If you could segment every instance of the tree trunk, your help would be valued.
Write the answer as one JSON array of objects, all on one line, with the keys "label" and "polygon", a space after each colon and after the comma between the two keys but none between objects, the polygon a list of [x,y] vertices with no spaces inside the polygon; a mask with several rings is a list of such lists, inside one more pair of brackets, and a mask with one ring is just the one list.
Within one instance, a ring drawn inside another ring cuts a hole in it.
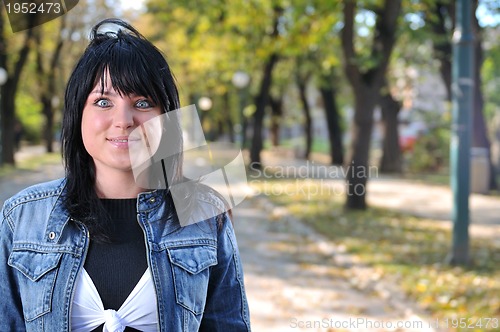
[{"label": "tree trunk", "polygon": [[42,112],[44,115],[46,120],[44,129],[43,138],[44,136],[45,146],[46,152],[51,153],[53,152],[53,142],[54,114],[52,108],[52,103],[50,98],[46,96],[42,96],[41,100],[42,102]]},{"label": "tree trunk", "polygon": [[305,139],[306,141],[304,154],[302,157],[309,160],[312,147],[312,142],[313,138],[312,131],[312,120],[310,107],[308,103],[307,98],[306,89],[307,79],[303,80],[301,77],[297,76],[297,84],[299,92],[300,99],[301,101],[305,119],[304,126]]},{"label": "tree trunk", "polygon": [[344,152],[342,140],[342,132],[340,122],[340,117],[336,102],[336,92],[333,86],[325,86],[320,88],[320,92],[322,96],[323,100],[325,115],[327,123],[330,145],[330,156],[332,165],[342,165],[344,161]]},{"label": "tree trunk", "polygon": [[[440,73],[446,89],[448,102],[451,104],[452,96],[451,85],[452,87],[452,52],[451,35],[455,25],[454,15],[455,17],[455,6],[454,1],[449,1],[445,2],[438,2],[434,4],[436,19],[428,19],[427,22],[431,27],[433,32],[436,37],[433,43],[433,47],[435,56],[439,61],[440,67]],[[451,27],[447,28],[447,22],[449,18],[453,22]]]},{"label": "tree trunk", "polygon": [[379,104],[381,108],[384,132],[382,157],[380,165],[380,172],[385,173],[402,173],[402,164],[401,151],[399,142],[398,114],[402,105],[399,102],[395,100],[389,91],[387,89],[387,93],[380,97],[380,102]]},{"label": "tree trunk", "polygon": [[[13,132],[14,124],[13,118],[10,121],[10,126],[5,125],[6,121],[11,115],[8,110],[10,109],[7,103],[10,87],[8,83],[9,77],[7,77],[7,81],[0,88],[0,167],[4,163],[6,163],[6,157],[12,154],[12,160],[9,162],[13,165],[14,161],[13,152],[10,154],[5,152],[6,146],[9,145],[8,138],[12,137],[11,145],[14,146],[14,133],[8,133],[7,130],[11,127]],[[4,22],[4,13],[3,6],[0,6],[0,68],[7,70],[7,46],[4,34],[4,26],[7,26]]]},{"label": "tree trunk", "polygon": [[378,61],[369,70],[363,70],[358,60],[354,45],[354,25],[357,1],[346,1],[343,8],[344,20],[344,26],[341,33],[342,50],[345,58],[344,65],[344,70],[353,90],[355,100],[350,163],[347,166],[347,172],[346,209],[363,209],[367,208],[366,199],[366,184],[370,174],[369,161],[370,142],[373,125],[373,115],[374,107],[379,101],[380,91],[382,87],[392,51],[396,40],[397,22],[401,8],[401,0],[386,0],[381,8],[375,12],[377,16],[370,57]]},{"label": "tree trunk", "polygon": [[[475,42],[474,73],[475,77],[474,94],[473,123],[473,128],[472,147],[481,147],[488,150],[489,167],[490,173],[489,189],[493,190],[497,188],[495,173],[495,168],[492,160],[491,151],[491,143],[488,136],[488,129],[485,122],[483,110],[484,110],[484,99],[482,91],[482,85],[481,68],[483,63],[484,57],[482,46],[482,29],[475,14],[472,14],[472,22],[475,35]],[[475,13],[478,5],[478,0],[474,0],[474,10],[471,12]]]},{"label": "tree trunk", "polygon": [[248,135],[247,130],[248,132],[248,120],[246,116],[244,115],[243,114],[242,121],[242,139],[241,148],[242,150],[247,148]]},{"label": "tree trunk", "polygon": [[282,94],[276,98],[270,96],[269,103],[271,107],[272,115],[270,133],[272,145],[275,147],[279,146],[280,142],[280,122],[282,121],[283,109],[283,101]]},{"label": "tree trunk", "polygon": [[219,119],[218,121],[217,119],[217,126],[216,135],[216,139],[214,140],[221,140],[223,138],[225,130],[224,129],[224,121]]},{"label": "tree trunk", "polygon": [[2,128],[1,132],[2,162],[5,164],[15,165],[14,153],[15,147],[15,135],[14,131],[15,121],[15,112],[13,111],[15,107],[14,98],[15,90],[13,84],[10,83],[11,79],[8,79],[5,85],[1,87],[1,124]]},{"label": "tree trunk", "polygon": [[347,195],[346,208],[351,209],[366,209],[366,189],[369,172],[369,155],[373,124],[373,116],[374,106],[377,102],[377,94],[365,88],[360,90],[368,92],[365,94],[356,94],[355,99],[355,114],[352,129],[352,136],[350,164],[346,165],[347,173],[347,187],[346,191]]},{"label": "tree trunk", "polygon": [[272,72],[278,60],[278,55],[273,53],[269,58],[264,68],[260,89],[255,102],[256,106],[256,110],[253,117],[253,132],[252,143],[250,153],[250,157],[252,168],[259,169],[262,167],[261,162],[260,153],[263,147],[263,139],[262,135],[263,125],[263,121],[265,114],[265,109],[268,103],[269,95],[269,91],[272,84]]},{"label": "tree trunk", "polygon": [[229,92],[226,91],[223,96],[224,109],[226,121],[225,125],[226,125],[228,135],[230,143],[235,143],[235,139],[234,126],[232,118],[229,110],[231,109],[230,104],[229,96]]}]

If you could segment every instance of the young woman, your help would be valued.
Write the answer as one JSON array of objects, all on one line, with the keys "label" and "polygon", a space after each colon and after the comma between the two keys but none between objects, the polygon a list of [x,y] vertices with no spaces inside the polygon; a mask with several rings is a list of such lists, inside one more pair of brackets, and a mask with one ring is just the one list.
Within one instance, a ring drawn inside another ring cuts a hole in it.
[{"label": "young woman", "polygon": [[[250,325],[241,264],[232,225],[220,196],[207,189],[186,193],[186,200],[196,201],[197,207],[210,210],[214,217],[185,226],[180,225],[169,188],[152,190],[140,187],[134,179],[129,154],[129,146],[135,143],[128,135],[146,121],[180,108],[176,85],[167,63],[159,51],[130,25],[118,19],[106,19],[92,29],[90,43],[75,68],[67,84],[62,130],[62,149],[66,172],[66,178],[29,187],[5,202],[0,218],[0,331],[250,331]],[[171,182],[182,181],[181,154],[171,158],[167,164]],[[170,144],[182,144],[181,131]]]}]

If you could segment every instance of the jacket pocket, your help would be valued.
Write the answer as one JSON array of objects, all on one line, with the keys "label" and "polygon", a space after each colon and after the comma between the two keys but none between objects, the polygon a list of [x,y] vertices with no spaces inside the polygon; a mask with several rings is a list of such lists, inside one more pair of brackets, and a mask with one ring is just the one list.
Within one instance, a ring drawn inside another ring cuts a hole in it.
[{"label": "jacket pocket", "polygon": [[19,271],[23,275],[18,279],[20,295],[21,294],[24,317],[28,322],[33,320],[51,311],[53,294],[57,271],[56,267],[58,266],[63,254],[58,252],[50,253],[45,253],[26,250],[12,251],[9,257],[8,264]]},{"label": "jacket pocket", "polygon": [[197,315],[202,313],[205,306],[208,288],[209,279],[210,275],[209,271],[209,267],[217,264],[217,250],[215,247],[202,245],[183,247],[169,248],[168,253],[172,266],[176,299],[177,303]]}]

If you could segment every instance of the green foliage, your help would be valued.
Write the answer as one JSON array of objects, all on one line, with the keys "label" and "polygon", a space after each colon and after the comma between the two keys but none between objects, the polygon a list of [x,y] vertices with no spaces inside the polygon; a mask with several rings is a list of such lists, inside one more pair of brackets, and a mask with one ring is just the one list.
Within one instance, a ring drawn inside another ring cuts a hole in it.
[{"label": "green foliage", "polygon": [[24,92],[20,92],[16,97],[16,105],[17,117],[21,123],[24,130],[23,139],[28,141],[32,143],[39,143],[41,139],[44,120],[43,116],[40,111],[40,105],[37,99],[33,96]]},{"label": "green foliage", "polygon": [[[178,79],[184,100],[193,95],[207,95],[214,99],[227,92],[236,93],[231,81],[232,76],[238,69],[250,73],[251,81],[249,89],[254,96],[258,93],[263,67],[269,56],[274,53],[279,55],[279,61],[273,74],[272,95],[283,95],[294,81],[295,58],[305,56],[304,71],[309,72],[331,71],[332,67],[340,65],[338,27],[341,20],[340,2],[311,1],[262,0],[258,1],[197,1],[167,2],[159,0],[148,0],[147,4],[148,12],[146,19],[142,18],[138,25],[145,35],[153,38],[156,44],[167,53],[171,65]],[[273,25],[278,15],[278,36],[272,36]],[[236,120],[238,107],[233,102],[231,116]]]}]

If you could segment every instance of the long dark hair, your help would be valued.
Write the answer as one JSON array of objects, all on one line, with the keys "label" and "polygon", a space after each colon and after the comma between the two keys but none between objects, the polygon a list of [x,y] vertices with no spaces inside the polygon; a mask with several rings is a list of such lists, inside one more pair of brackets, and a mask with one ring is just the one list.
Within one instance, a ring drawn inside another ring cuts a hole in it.
[{"label": "long dark hair", "polygon": [[[71,217],[83,223],[95,239],[105,239],[107,215],[95,190],[96,173],[93,160],[84,147],[81,130],[82,114],[88,95],[99,82],[104,90],[104,80],[108,71],[113,89],[121,94],[128,95],[132,93],[150,98],[166,112],[180,108],[178,92],[173,75],[162,53],[133,27],[120,19],[105,19],[94,26],[91,31],[89,44],[73,70],[66,87],[62,128],[62,152],[67,178],[64,203]],[[174,169],[174,180],[182,178],[182,154],[173,158],[171,165]],[[182,136],[180,132],[178,144],[182,144]]]}]

